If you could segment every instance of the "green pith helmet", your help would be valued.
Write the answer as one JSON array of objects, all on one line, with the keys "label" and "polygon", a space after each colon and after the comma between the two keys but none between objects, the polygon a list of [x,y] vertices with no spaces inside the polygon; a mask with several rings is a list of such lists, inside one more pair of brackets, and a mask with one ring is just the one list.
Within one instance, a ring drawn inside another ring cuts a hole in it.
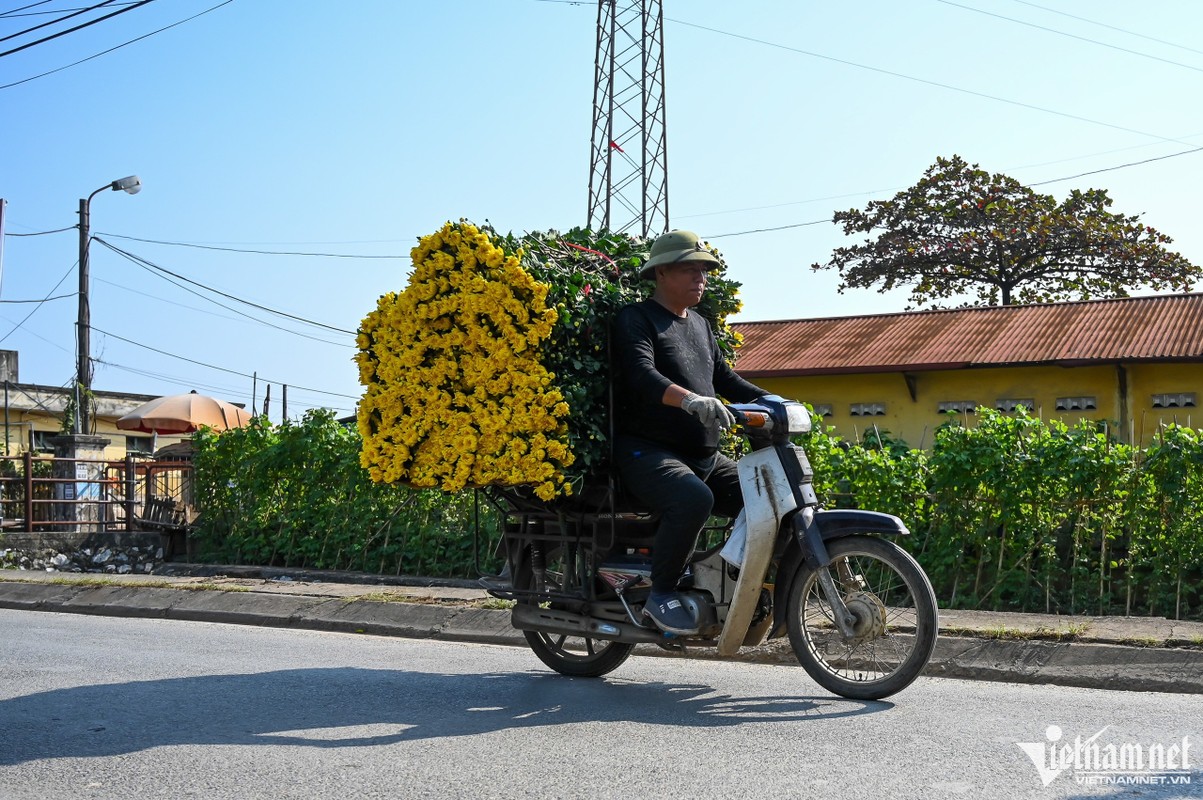
[{"label": "green pith helmet", "polygon": [[666,233],[657,238],[650,251],[650,257],[639,273],[640,279],[649,280],[654,279],[656,267],[663,264],[686,262],[707,262],[706,269],[711,270],[719,268],[720,264],[718,260],[693,232],[681,230],[675,230]]}]

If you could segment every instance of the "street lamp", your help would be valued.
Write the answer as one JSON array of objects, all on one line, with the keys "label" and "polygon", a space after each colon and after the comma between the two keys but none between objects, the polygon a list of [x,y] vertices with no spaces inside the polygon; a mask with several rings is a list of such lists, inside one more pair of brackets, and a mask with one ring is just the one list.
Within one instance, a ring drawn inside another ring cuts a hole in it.
[{"label": "street lamp", "polygon": [[79,284],[77,330],[77,376],[75,394],[76,411],[74,429],[75,434],[87,433],[89,420],[87,404],[91,389],[90,339],[89,275],[88,259],[90,236],[90,201],[98,194],[106,190],[124,191],[132,195],[141,191],[141,182],[137,176],[128,176],[101,187],[79,202]]}]

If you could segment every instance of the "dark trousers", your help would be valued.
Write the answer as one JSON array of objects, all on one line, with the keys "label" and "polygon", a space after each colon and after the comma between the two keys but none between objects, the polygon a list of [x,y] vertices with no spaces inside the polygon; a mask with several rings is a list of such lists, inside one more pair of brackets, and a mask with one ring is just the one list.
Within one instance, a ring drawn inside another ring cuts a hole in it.
[{"label": "dark trousers", "polygon": [[622,481],[623,490],[659,516],[652,557],[652,590],[658,594],[674,591],[695,547],[700,531],[712,513],[734,517],[744,507],[735,462],[721,453],[702,458],[685,457],[659,444],[635,437],[618,436],[615,443],[615,459]]}]

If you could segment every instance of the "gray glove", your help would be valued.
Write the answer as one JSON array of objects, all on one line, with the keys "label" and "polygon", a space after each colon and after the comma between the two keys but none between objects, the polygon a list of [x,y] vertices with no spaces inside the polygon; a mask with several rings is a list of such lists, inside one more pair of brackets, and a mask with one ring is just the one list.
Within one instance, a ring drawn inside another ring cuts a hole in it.
[{"label": "gray glove", "polygon": [[716,428],[720,430],[727,430],[735,424],[735,418],[718,398],[702,396],[690,392],[681,402],[681,409],[696,417],[707,429]]}]

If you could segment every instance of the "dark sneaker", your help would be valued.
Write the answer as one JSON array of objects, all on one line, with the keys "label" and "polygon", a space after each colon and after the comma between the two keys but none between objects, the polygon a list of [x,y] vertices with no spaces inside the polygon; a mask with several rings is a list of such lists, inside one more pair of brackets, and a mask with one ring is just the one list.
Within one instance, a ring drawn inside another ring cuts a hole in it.
[{"label": "dark sneaker", "polygon": [[691,612],[683,602],[679,594],[674,592],[663,596],[650,596],[645,604],[643,612],[648,617],[663,631],[679,635],[690,635],[699,633],[699,627]]}]

